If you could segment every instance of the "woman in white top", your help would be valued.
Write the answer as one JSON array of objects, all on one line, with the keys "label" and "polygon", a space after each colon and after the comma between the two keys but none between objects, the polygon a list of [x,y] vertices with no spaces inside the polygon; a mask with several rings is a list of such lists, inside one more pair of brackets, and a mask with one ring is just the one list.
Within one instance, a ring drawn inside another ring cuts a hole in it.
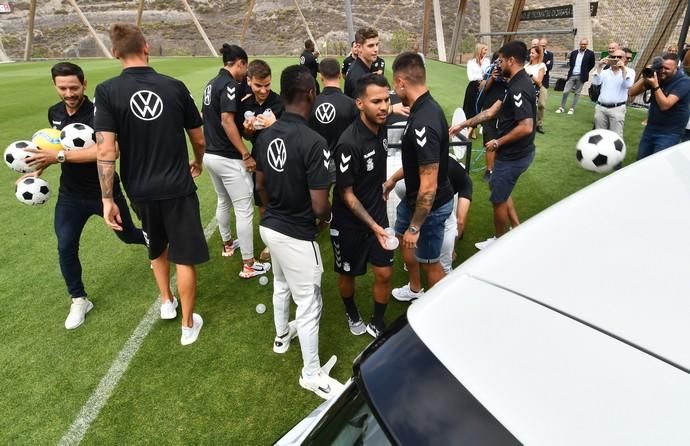
[{"label": "woman in white top", "polygon": [[488,47],[480,42],[476,46],[473,58],[467,62],[467,74],[469,82],[466,89],[464,98],[463,107],[467,119],[474,117],[477,113],[477,100],[480,82],[483,78],[485,72],[491,63],[487,56]]},{"label": "woman in white top", "polygon": [[547,96],[547,90],[543,85],[543,79],[546,72],[546,66],[543,62],[543,53],[540,46],[534,46],[530,48],[529,57],[529,63],[525,65],[524,69],[531,79],[537,91],[537,132],[544,134],[543,123],[543,119]]}]

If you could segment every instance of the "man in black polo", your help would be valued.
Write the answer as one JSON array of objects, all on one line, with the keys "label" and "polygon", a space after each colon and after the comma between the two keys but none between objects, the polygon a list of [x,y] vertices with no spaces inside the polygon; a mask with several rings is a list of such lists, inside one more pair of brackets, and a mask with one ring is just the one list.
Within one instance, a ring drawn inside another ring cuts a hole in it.
[{"label": "man in black polo", "polygon": [[497,124],[498,136],[485,144],[486,150],[496,153],[495,164],[489,180],[491,191],[490,201],[493,203],[495,236],[474,245],[479,249],[484,249],[508,231],[509,222],[515,228],[519,221],[511,195],[520,175],[525,172],[535,157],[534,139],[536,128],[536,93],[529,77],[524,70],[524,66],[527,49],[525,43],[518,41],[511,41],[499,50],[499,61],[503,75],[507,80],[506,94],[503,100],[482,111],[478,115],[451,128],[449,133],[456,134],[465,127],[473,127],[480,123],[498,116]]},{"label": "man in black polo", "polygon": [[357,57],[357,49],[356,42],[352,40],[351,45],[351,52],[343,61],[341,72],[344,79],[348,72],[350,67]]},{"label": "man in black polo", "polygon": [[[316,237],[318,230],[315,219],[330,222],[330,205],[328,201],[328,159],[325,155],[327,148],[325,140],[306,125],[316,97],[314,81],[307,69],[299,64],[285,68],[281,75],[281,94],[286,108],[282,117],[258,137],[254,150],[257,160],[257,189],[267,207],[260,224],[260,236],[270,249],[274,268],[273,295],[274,321],[277,334],[273,346],[274,353],[287,353],[291,339],[299,335],[303,364],[299,380],[301,386],[326,399],[336,396],[342,388],[340,384],[328,376],[329,367],[320,367],[318,347],[320,315],[322,306],[321,281],[323,265]],[[289,322],[291,296],[297,305],[295,321]]]},{"label": "man in black polo", "polygon": [[[243,266],[238,275],[242,278],[249,279],[266,273],[270,268],[270,263],[255,262],[253,222],[254,208],[252,175],[256,163],[241,136],[240,131],[243,127],[243,117],[240,113],[241,85],[247,74],[247,53],[237,45],[224,44],[220,51],[223,58],[223,66],[216,77],[210,80],[204,88],[202,112],[204,124],[204,133],[207,146],[204,162],[217,194],[216,216],[223,245],[221,252],[223,256],[231,256],[238,244],[241,253]],[[237,245],[232,239],[232,233],[230,225],[230,212],[232,208],[236,217]]]},{"label": "man in black polo", "polygon": [[[393,65],[394,87],[403,104],[410,107],[410,113],[402,139],[402,168],[386,181],[384,188],[387,194],[393,188],[396,182],[404,177],[406,188],[406,196],[397,207],[395,231],[402,240],[402,254],[406,263],[414,263],[415,257],[426,274],[429,288],[435,285],[445,274],[439,261],[443,242],[445,221],[453,210],[453,193],[448,177],[449,142],[448,127],[444,112],[430,94],[426,85],[426,73],[424,63],[418,53],[406,52],[396,57]],[[418,297],[422,290],[421,281],[411,280],[408,285],[393,291],[393,296],[399,300],[409,301]]]},{"label": "man in black polo", "polygon": [[[324,86],[322,93],[317,96],[309,121],[309,126],[326,139],[331,156],[334,152],[335,146],[342,133],[358,116],[358,111],[354,100],[341,92],[339,66],[337,60],[330,58],[326,58],[320,62],[320,76]],[[335,165],[332,155],[329,167],[331,182],[335,182]]]},{"label": "man in black polo", "polygon": [[354,99],[354,93],[357,80],[362,77],[370,73],[372,66],[377,59],[378,54],[379,42],[378,32],[374,29],[370,28],[359,28],[355,34],[355,45],[357,49],[357,58],[352,64],[347,72],[344,87],[344,93]]},{"label": "man in black polo", "polygon": [[[132,24],[114,24],[109,32],[114,54],[121,62],[124,68],[121,74],[100,84],[95,93],[97,107],[94,120],[98,147],[98,171],[102,194],[104,218],[111,228],[121,230],[121,212],[113,198],[113,184],[116,158],[121,155],[120,166],[123,183],[136,211],[141,218],[157,285],[162,296],[171,296],[169,288],[170,262],[176,264],[177,284],[182,310],[182,326],[181,345],[187,345],[196,342],[204,320],[193,311],[196,298],[196,265],[209,259],[208,250],[200,220],[199,203],[193,178],[201,174],[204,143],[200,115],[188,90],[182,82],[158,73],[148,65],[148,46],[140,29]],[[192,143],[195,160],[188,161],[186,134]],[[177,303],[173,298],[165,303],[173,309]]]},{"label": "man in black polo", "polygon": [[[388,249],[388,236],[385,230],[389,224],[381,188],[386,179],[387,148],[385,124],[389,108],[389,84],[383,76],[371,74],[359,79],[356,86],[357,106],[361,114],[343,133],[336,147],[335,158],[337,178],[333,201],[333,219],[330,232],[334,255],[335,271],[339,274],[338,283],[339,292],[345,306],[349,329],[353,335],[360,335],[366,332],[376,338],[384,327],[384,314],[390,298],[393,255],[393,251]],[[374,275],[373,293],[374,309],[371,322],[365,327],[354,300],[355,290],[355,277],[366,274],[367,263],[371,263]]]},{"label": "man in black polo", "polygon": [[299,63],[304,66],[308,68],[313,77],[315,81],[316,89],[316,93],[319,94],[320,88],[317,78],[317,74],[319,69],[319,65],[318,60],[319,52],[315,50],[315,43],[309,39],[304,42],[304,50],[300,56]]},{"label": "man in black polo", "polygon": [[[86,315],[93,307],[93,303],[88,299],[82,278],[82,268],[79,257],[79,248],[81,235],[89,218],[94,215],[102,216],[103,210],[96,161],[96,144],[80,150],[65,150],[55,151],[47,149],[36,150],[25,149],[35,154],[26,161],[39,169],[36,173],[28,174],[33,176],[40,175],[42,171],[52,164],[61,163],[61,173],[58,199],[55,208],[54,226],[58,244],[58,253],[60,268],[72,301],[69,313],[65,321],[65,329],[75,329],[83,323]],[[94,105],[85,94],[87,82],[81,68],[73,63],[61,62],[50,68],[53,82],[61,101],[49,108],[48,119],[51,126],[60,130],[69,124],[80,123],[93,127]],[[120,188],[119,178],[116,174],[113,180],[114,199],[121,210],[122,230],[114,233],[124,242],[130,244],[145,244],[143,233],[133,223],[126,200]]]}]

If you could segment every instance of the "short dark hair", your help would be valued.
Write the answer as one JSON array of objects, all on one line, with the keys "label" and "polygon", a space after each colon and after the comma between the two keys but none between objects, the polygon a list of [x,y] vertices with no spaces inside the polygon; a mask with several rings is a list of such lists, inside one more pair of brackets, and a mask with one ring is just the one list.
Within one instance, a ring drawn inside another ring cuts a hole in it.
[{"label": "short dark hair", "polygon": [[311,51],[315,49],[315,45],[313,41],[311,39],[307,39],[304,43],[304,47],[306,50]]},{"label": "short dark hair", "polygon": [[247,54],[244,49],[237,45],[224,43],[219,51],[222,55],[224,65],[233,65],[236,61],[241,60],[247,63],[248,59]]},{"label": "short dark hair", "polygon": [[419,54],[414,52],[403,52],[397,56],[393,63],[392,69],[394,74],[400,73],[404,79],[413,84],[419,85],[420,84],[424,84],[426,79],[426,74],[424,62]]},{"label": "short dark hair", "polygon": [[622,50],[623,51],[626,53],[634,54],[633,53],[633,52],[630,48],[626,47],[623,47]]},{"label": "short dark hair", "polygon": [[70,62],[60,62],[51,67],[51,75],[54,82],[55,78],[59,76],[76,76],[82,85],[84,83],[85,77],[82,68],[75,64]]},{"label": "short dark hair", "polygon": [[280,84],[281,90],[280,95],[286,105],[294,104],[310,91],[315,91],[315,81],[308,68],[303,65],[292,65],[284,69],[281,74]]},{"label": "short dark hair", "polygon": [[373,85],[383,87],[390,89],[390,86],[387,80],[384,76],[373,73],[369,73],[356,81],[354,92],[354,98],[361,98],[366,95],[366,91],[369,85]]},{"label": "short dark hair", "polygon": [[123,58],[140,53],[144,48],[146,44],[145,38],[140,28],[132,24],[120,23],[116,23],[111,26],[109,33],[114,54],[118,58]]},{"label": "short dark hair", "polygon": [[340,64],[336,59],[332,58],[324,58],[319,64],[319,71],[325,79],[336,79],[340,73]]},{"label": "short dark hair", "polygon": [[249,63],[247,69],[248,73],[248,77],[260,79],[264,79],[271,76],[271,70],[269,65],[264,60],[256,59]]},{"label": "short dark hair", "polygon": [[523,64],[524,66],[526,56],[528,53],[527,47],[525,43],[521,41],[510,41],[501,47],[498,51],[501,56],[505,59],[512,57],[515,59],[518,64]]},{"label": "short dark hair", "polygon": [[366,40],[378,37],[378,32],[374,28],[368,27],[364,27],[357,30],[355,34],[355,42],[358,44],[363,44]]},{"label": "short dark hair", "polygon": [[674,60],[677,64],[679,60],[678,54],[676,53],[670,52],[666,52],[661,56],[663,60]]}]

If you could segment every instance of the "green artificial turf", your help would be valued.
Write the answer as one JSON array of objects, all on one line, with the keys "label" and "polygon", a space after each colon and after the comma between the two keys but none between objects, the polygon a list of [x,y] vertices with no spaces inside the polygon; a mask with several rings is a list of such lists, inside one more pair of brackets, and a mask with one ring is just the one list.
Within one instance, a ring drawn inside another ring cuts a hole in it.
[{"label": "green artificial turf", "polygon": [[[90,220],[82,236],[80,253],[87,291],[95,306],[82,327],[69,332],[62,327],[70,304],[58,266],[55,235],[52,228],[59,173],[54,165],[43,174],[52,186],[53,197],[42,207],[23,206],[12,196],[17,175],[6,168],[0,168],[0,258],[2,342],[0,346],[0,444],[55,445],[64,435],[158,295],[143,247],[123,245],[97,217]],[[221,258],[219,237],[216,231],[209,241],[211,261],[198,267],[198,311],[206,321],[198,342],[189,348],[179,346],[179,321],[157,321],[85,437],[83,445],[156,444],[268,445],[322,402],[320,398],[300,388],[297,381],[302,362],[298,342],[284,355],[275,355],[271,349],[274,333],[271,309],[271,286],[239,279],[240,257]],[[551,90],[545,124],[546,134],[537,136],[537,159],[520,180],[513,196],[522,221],[603,176],[581,170],[574,157],[576,140],[592,126],[593,106],[584,96],[574,116],[553,114],[561,95]],[[17,139],[29,139],[36,129],[47,127],[47,108],[58,100],[49,77],[51,62],[0,64],[0,147]],[[334,353],[340,358],[332,374],[343,382],[351,375],[351,362],[370,340],[369,336],[353,337],[348,331],[332,268],[332,252],[325,232],[319,237],[325,268],[323,279],[324,308],[320,337],[320,352],[323,363]],[[159,71],[184,80],[199,104],[202,88],[221,66],[217,58],[153,58],[152,65]],[[474,198],[464,237],[456,246],[459,263],[476,252],[473,244],[493,234],[487,188],[476,172],[474,179]],[[427,83],[449,118],[462,101],[466,83],[465,68],[429,61]],[[91,95],[97,83],[120,72],[118,61],[82,59]],[[205,173],[197,180],[203,224],[207,224],[215,215],[215,195],[209,177]],[[627,164],[633,161],[645,113],[630,109],[626,123]],[[372,312],[370,300],[371,276],[358,278],[357,299],[364,318],[368,320]],[[279,90],[279,71],[297,58],[267,58],[273,69],[275,90]],[[405,312],[408,305],[392,302],[386,315],[388,322]],[[398,255],[395,264],[394,287],[407,282]],[[260,316],[254,310],[257,303],[266,304],[270,310]],[[256,252],[263,246],[255,230]],[[567,226],[552,230],[567,231]]]}]

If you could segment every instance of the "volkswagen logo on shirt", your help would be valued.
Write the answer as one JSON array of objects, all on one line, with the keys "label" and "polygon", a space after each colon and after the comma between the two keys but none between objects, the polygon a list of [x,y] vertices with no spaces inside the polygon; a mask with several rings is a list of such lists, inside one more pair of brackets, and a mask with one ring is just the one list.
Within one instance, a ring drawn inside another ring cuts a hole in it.
[{"label": "volkswagen logo on shirt", "polygon": [[160,97],[154,92],[147,90],[140,90],[133,94],[130,99],[130,108],[134,115],[138,118],[145,121],[151,121],[157,119],[162,114],[163,108],[163,103]]},{"label": "volkswagen logo on shirt", "polygon": [[269,143],[268,147],[267,156],[268,162],[271,168],[277,172],[283,172],[285,166],[287,154],[284,141],[280,138],[276,138]]},{"label": "volkswagen logo on shirt", "polygon": [[330,103],[326,102],[321,104],[316,108],[315,113],[317,120],[323,124],[327,124],[331,123],[335,119],[336,111],[334,105]]}]

